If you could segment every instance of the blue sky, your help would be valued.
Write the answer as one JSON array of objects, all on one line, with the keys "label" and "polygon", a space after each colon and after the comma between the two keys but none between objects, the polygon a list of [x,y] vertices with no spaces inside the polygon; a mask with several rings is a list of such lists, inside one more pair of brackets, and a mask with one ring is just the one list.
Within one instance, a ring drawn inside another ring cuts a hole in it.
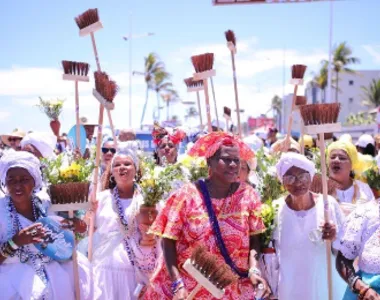
[{"label": "blue sky", "polygon": [[[214,79],[219,112],[224,105],[235,107],[229,51],[225,45],[224,30],[233,29],[238,39],[237,69],[241,106],[247,111],[243,117],[256,116],[268,110],[271,98],[274,94],[283,95],[283,60],[285,48],[285,78],[288,83],[290,64],[301,63],[308,65],[307,78],[312,77],[312,71],[317,71],[320,60],[327,57],[328,47],[329,3],[244,5],[213,7],[210,0],[181,1],[177,0],[81,1],[70,0],[62,1],[37,0],[31,1],[0,1],[0,38],[2,46],[0,52],[0,121],[1,131],[5,133],[16,127],[26,130],[49,130],[48,120],[35,106],[39,95],[46,99],[59,97],[66,99],[62,120],[62,131],[68,131],[75,121],[74,110],[74,83],[61,81],[61,59],[89,62],[94,72],[95,62],[89,37],[80,38],[73,18],[89,8],[98,8],[104,28],[95,34],[102,68],[120,85],[120,92],[115,100],[116,108],[112,115],[117,128],[128,126],[128,42],[123,41],[121,37],[129,32],[129,14],[132,10],[133,35],[155,32],[153,36],[133,40],[133,70],[142,70],[144,57],[150,52],[156,52],[164,62],[168,71],[172,73],[172,80],[183,100],[195,100],[195,95],[186,93],[183,78],[191,76],[193,71],[189,56],[206,52],[214,52],[217,75]],[[349,0],[334,2],[334,43],[347,41],[362,62],[355,69],[380,69],[380,42],[378,37],[380,0]],[[80,84],[80,113],[95,121],[98,111],[97,101],[91,96],[94,81]],[[143,78],[133,77],[133,126],[139,127],[145,93]],[[152,92],[145,122],[151,122],[156,96]],[[171,114],[183,116],[186,107],[180,103],[171,108]],[[284,92],[289,92],[292,88],[287,84]],[[161,114],[162,120],[166,115],[165,109]]]}]

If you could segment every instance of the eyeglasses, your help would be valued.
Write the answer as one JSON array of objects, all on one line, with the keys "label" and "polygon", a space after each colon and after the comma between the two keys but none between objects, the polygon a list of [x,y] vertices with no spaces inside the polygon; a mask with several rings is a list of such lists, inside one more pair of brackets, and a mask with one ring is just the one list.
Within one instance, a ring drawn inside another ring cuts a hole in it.
[{"label": "eyeglasses", "polygon": [[310,181],[310,174],[305,172],[305,173],[300,174],[296,176],[292,175],[285,175],[283,178],[283,183],[286,185],[291,185],[295,183],[296,182],[302,183],[304,184]]},{"label": "eyeglasses", "polygon": [[14,137],[14,138],[11,137],[9,138],[8,139],[9,142],[15,142],[23,140],[21,139],[23,138],[18,138]]},{"label": "eyeglasses", "polygon": [[101,149],[103,154],[108,154],[106,153],[111,152],[113,154],[117,153],[116,152],[116,149],[114,148],[108,148],[102,147],[102,149]]},{"label": "eyeglasses", "polygon": [[225,163],[223,164],[230,165],[232,164],[232,162],[236,164],[234,165],[240,165],[241,161],[241,160],[237,158],[235,159],[230,158],[226,157],[219,157],[216,159],[221,160]]}]

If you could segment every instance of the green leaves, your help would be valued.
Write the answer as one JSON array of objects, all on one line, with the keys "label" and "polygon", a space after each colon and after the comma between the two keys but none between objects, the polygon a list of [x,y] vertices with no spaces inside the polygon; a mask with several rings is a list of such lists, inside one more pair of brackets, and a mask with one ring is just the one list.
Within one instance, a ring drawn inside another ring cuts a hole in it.
[{"label": "green leaves", "polygon": [[373,106],[377,107],[380,106],[380,79],[373,79],[368,87],[361,87],[364,92],[363,100],[363,104],[367,106]]},{"label": "green leaves", "polygon": [[39,96],[40,102],[40,103],[35,106],[39,107],[41,111],[47,115],[50,120],[58,120],[59,116],[61,113],[63,108],[63,104],[65,100],[60,99],[54,100],[44,100],[40,97]]}]

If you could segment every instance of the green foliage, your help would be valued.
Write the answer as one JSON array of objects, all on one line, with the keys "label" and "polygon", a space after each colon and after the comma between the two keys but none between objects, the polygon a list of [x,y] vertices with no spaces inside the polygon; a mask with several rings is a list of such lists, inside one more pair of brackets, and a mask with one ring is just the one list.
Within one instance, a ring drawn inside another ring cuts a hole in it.
[{"label": "green foliage", "polygon": [[364,92],[363,100],[363,104],[367,106],[373,106],[377,107],[380,106],[380,79],[373,79],[368,87],[361,87]]},{"label": "green foliage", "polygon": [[363,173],[363,176],[365,180],[371,188],[376,190],[380,190],[380,176],[378,167],[375,162],[374,162],[371,168],[367,170]]},{"label": "green foliage", "polygon": [[374,115],[369,114],[365,112],[360,112],[356,114],[352,113],[346,118],[346,120],[345,124],[348,125],[368,125],[375,124],[376,122],[376,116]]}]

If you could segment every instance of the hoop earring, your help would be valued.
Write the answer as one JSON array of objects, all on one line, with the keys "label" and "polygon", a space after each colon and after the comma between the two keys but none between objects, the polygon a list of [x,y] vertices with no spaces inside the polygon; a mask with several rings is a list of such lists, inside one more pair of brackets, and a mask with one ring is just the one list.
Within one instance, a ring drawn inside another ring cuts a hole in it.
[{"label": "hoop earring", "polygon": [[111,184],[116,184],[116,181],[113,175],[111,175],[109,180]]}]

